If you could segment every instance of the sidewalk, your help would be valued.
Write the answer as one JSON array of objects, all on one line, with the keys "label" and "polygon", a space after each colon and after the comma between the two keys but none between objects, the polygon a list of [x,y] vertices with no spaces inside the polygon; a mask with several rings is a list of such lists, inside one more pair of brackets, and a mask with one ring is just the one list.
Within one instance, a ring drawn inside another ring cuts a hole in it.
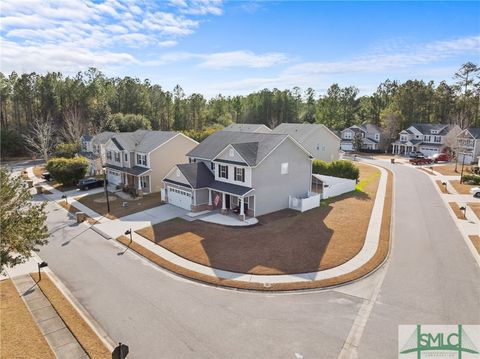
[{"label": "sidewalk", "polygon": [[[290,283],[323,280],[333,278],[353,272],[367,263],[374,255],[378,247],[387,182],[387,172],[384,168],[375,166],[380,170],[381,176],[364,244],[360,252],[354,257],[340,266],[326,270],[292,275],[256,275],[226,271],[213,268],[196,263],[179,256],[133,232],[152,224],[151,216],[142,217],[142,212],[115,220],[111,220],[101,216],[67,195],[69,203],[101,223],[91,227],[106,238],[116,238],[124,234],[127,229],[132,229],[132,240],[157,255],[174,264],[198,273],[223,279],[228,279],[246,282],[269,284],[278,283]],[[44,195],[50,199],[60,199],[63,194],[50,186],[44,185],[53,195]],[[182,215],[178,213],[172,213],[171,215],[167,214],[163,217],[153,220],[157,223]],[[29,168],[29,175],[32,168]]]},{"label": "sidewalk", "polygon": [[62,359],[85,359],[89,357],[55,310],[49,301],[36,284],[32,277],[28,274],[22,275],[11,278],[15,286],[22,297],[34,320],[40,329],[46,340],[57,358]]}]

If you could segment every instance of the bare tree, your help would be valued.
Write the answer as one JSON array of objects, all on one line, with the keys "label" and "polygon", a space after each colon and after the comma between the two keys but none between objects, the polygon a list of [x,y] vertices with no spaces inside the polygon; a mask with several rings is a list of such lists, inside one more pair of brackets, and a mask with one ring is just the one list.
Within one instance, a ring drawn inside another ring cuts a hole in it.
[{"label": "bare tree", "polygon": [[64,114],[64,126],[60,131],[62,136],[67,143],[79,143],[81,137],[84,133],[85,129],[85,124],[78,108],[74,108],[69,110]]},{"label": "bare tree", "polygon": [[40,154],[45,161],[48,161],[48,159],[53,150],[56,143],[54,135],[54,131],[53,124],[51,119],[44,121],[38,120],[40,119],[35,119],[32,124],[29,134],[23,136],[25,141],[26,146],[30,149],[31,153]]},{"label": "bare tree", "polygon": [[356,132],[352,140],[352,145],[354,150],[358,152],[362,149],[363,144],[363,140],[362,133],[358,132],[357,134]]}]

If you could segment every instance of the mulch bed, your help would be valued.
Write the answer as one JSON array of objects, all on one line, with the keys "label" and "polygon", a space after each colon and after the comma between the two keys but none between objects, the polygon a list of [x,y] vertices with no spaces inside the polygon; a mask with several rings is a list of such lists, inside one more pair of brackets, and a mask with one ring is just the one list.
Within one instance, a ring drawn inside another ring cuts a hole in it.
[{"label": "mulch bed", "polygon": [[432,171],[432,170],[424,168],[417,168],[420,170],[430,175],[435,176],[437,175],[433,172]]},{"label": "mulch bed", "polygon": [[45,295],[64,322],[69,329],[83,348],[90,358],[99,358],[110,359],[112,356],[110,352],[88,324],[83,319],[77,311],[52,282],[45,272],[42,276],[42,280],[38,282],[38,273],[32,273],[31,276],[37,283],[44,295]]},{"label": "mulch bed", "polygon": [[469,235],[469,238],[472,242],[475,248],[480,255],[480,236],[478,235]]},{"label": "mulch bed", "polygon": [[480,219],[480,203],[476,202],[477,203],[472,202],[470,203],[468,203],[468,205],[472,210],[474,212],[478,219]]},{"label": "mulch bed", "polygon": [[198,221],[191,222],[178,218],[139,230],[137,233],[176,254],[194,262],[211,267],[240,273],[261,274],[294,274],[329,269],[345,263],[356,255],[363,246],[379,181],[378,169],[364,164],[355,164],[361,167],[363,193],[358,191],[340,196],[315,209],[302,213],[288,209],[260,217],[257,225],[241,228],[229,227]]},{"label": "mulch bed", "polygon": [[[442,181],[438,180],[435,181],[435,182],[442,193],[447,194],[449,194],[448,189],[446,189],[444,185],[443,186]],[[448,183],[447,181],[447,185],[448,187]]]},{"label": "mulch bed", "polygon": [[[266,286],[261,283],[255,283],[229,280],[201,274],[181,267],[169,262],[135,242],[128,247],[132,250],[143,256],[152,262],[175,274],[194,280],[224,287],[248,290],[267,291],[281,291],[304,290],[322,288],[334,286],[350,282],[363,277],[379,267],[385,260],[388,254],[390,246],[390,235],[392,204],[393,188],[393,173],[387,169],[388,175],[387,190],[385,198],[383,214],[380,235],[379,245],[375,254],[364,266],[350,273],[334,278],[324,280],[293,283],[287,283],[273,284]],[[122,236],[115,239],[124,245],[128,246],[130,242],[128,237]]]},{"label": "mulch bed", "polygon": [[[107,206],[105,194],[103,192],[95,194],[81,197],[77,199],[78,201],[101,215],[111,219],[116,219],[135,213],[162,205],[160,193],[155,193],[144,195],[142,198],[133,200],[126,200],[117,196],[114,194],[109,194],[110,204],[110,213],[107,213]],[[128,202],[128,207],[124,208],[123,206],[123,202]]]},{"label": "mulch bed", "polygon": [[463,183],[459,183],[461,182],[457,180],[451,180],[450,183],[455,189],[459,194],[470,194],[470,189],[474,187],[476,187],[479,185],[472,185]]},{"label": "mulch bed", "polygon": [[460,209],[459,205],[455,202],[449,202],[449,205],[452,209],[458,219],[465,220],[464,216],[464,212],[460,210]]},{"label": "mulch bed", "polygon": [[0,282],[0,323],[1,327],[0,336],[0,358],[13,358],[54,359],[55,356],[31,315],[23,300],[10,279],[5,279]]}]

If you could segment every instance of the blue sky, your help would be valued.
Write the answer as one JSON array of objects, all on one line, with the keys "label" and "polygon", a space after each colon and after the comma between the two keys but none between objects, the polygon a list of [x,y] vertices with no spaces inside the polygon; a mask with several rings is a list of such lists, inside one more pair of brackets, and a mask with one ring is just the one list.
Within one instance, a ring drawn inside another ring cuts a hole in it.
[{"label": "blue sky", "polygon": [[322,94],[332,83],[357,86],[363,95],[371,93],[379,83],[388,78],[403,81],[412,78],[451,82],[453,73],[466,61],[480,62],[480,6],[478,2],[363,2],[174,0],[154,1],[115,0],[76,1],[57,0],[3,0],[0,5],[1,72],[60,71],[66,74],[74,74],[91,66],[97,67],[110,76],[133,76],[149,80],[171,90],[178,82],[187,93],[198,92],[210,97],[220,93],[231,95],[244,94],[264,88],[312,88]]}]

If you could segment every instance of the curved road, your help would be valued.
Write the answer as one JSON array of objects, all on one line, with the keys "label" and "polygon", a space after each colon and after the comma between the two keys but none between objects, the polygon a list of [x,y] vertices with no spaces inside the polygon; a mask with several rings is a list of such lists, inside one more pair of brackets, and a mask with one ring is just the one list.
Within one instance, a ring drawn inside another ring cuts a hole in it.
[{"label": "curved road", "polygon": [[[351,285],[325,291],[291,294],[248,293],[214,288],[187,281],[167,273],[113,242],[105,239],[83,225],[78,226],[68,219],[65,211],[49,204],[49,225],[53,233],[49,244],[41,250],[40,255],[113,340],[129,345],[131,358],[337,358],[341,353],[346,357],[355,357],[357,348],[359,358],[397,358],[397,329],[399,324],[429,323],[480,324],[480,271],[442,201],[426,174],[406,166],[394,165],[395,178],[394,235],[391,255],[385,266],[369,277]],[[351,343],[352,338],[359,348],[344,347],[346,339]],[[359,311],[365,320],[358,320]]]}]

